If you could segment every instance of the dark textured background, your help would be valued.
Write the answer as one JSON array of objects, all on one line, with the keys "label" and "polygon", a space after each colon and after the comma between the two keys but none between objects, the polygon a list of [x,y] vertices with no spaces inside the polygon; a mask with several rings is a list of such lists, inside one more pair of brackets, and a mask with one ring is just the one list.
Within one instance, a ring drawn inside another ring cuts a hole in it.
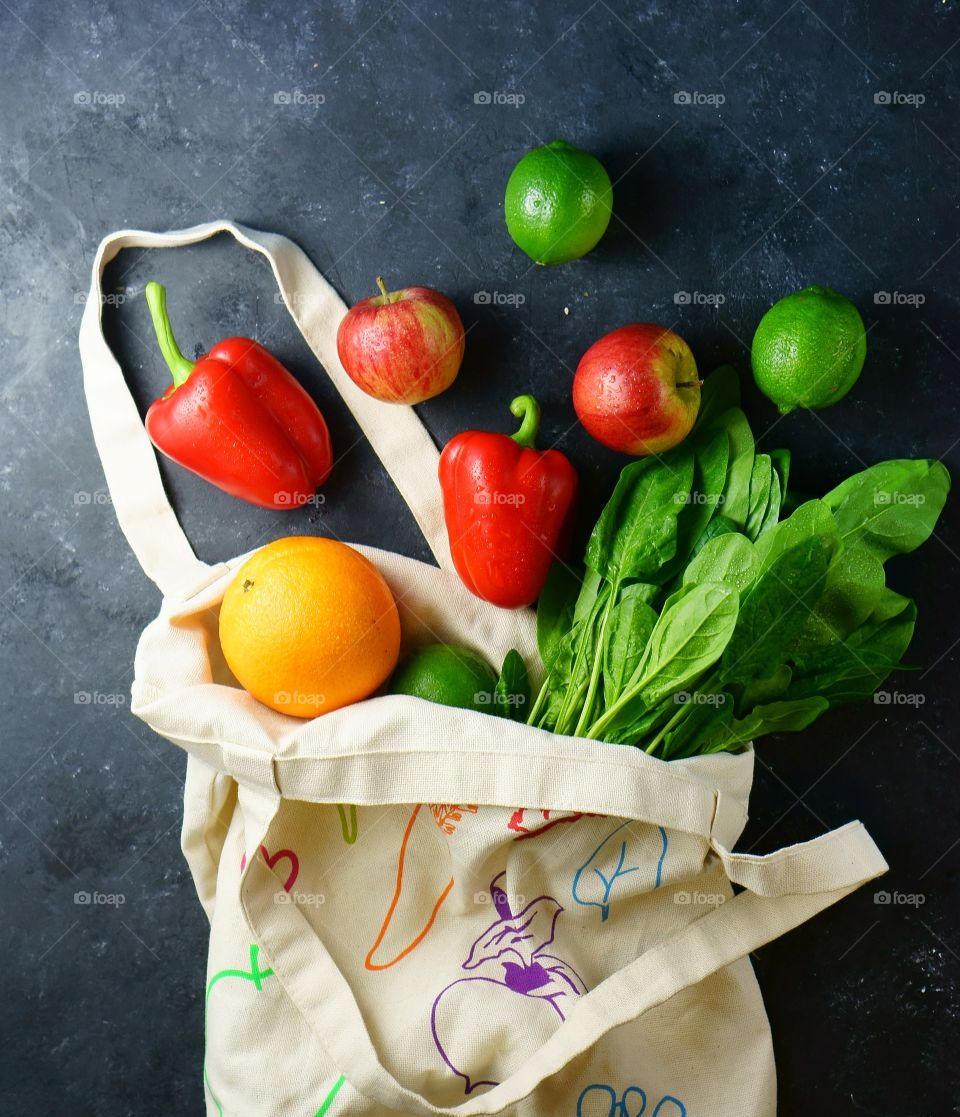
[{"label": "dark textured background", "polygon": [[[455,299],[470,331],[465,365],[453,390],[420,410],[439,442],[470,423],[512,430],[505,405],[520,389],[535,388],[545,404],[545,435],[571,454],[586,481],[586,523],[623,462],[571,428],[570,381],[579,355],[601,332],[638,318],[672,325],[689,340],[703,371],[730,360],[748,377],[748,345],[758,318],[773,300],[812,281],[835,286],[857,302],[870,329],[867,366],[854,392],[831,411],[783,418],[748,385],[747,410],[763,445],[792,448],[798,487],[817,492],[869,461],[912,454],[957,459],[958,82],[960,21],[957,2],[630,3],[581,0],[529,3],[245,3],[217,0],[161,4],[0,1],[0,430],[4,503],[0,611],[3,681],[0,769],[3,994],[0,1106],[4,1114],[199,1114],[205,923],[177,849],[183,757],[130,716],[126,704],[136,638],[159,604],[115,526],[86,418],[76,340],[90,261],[100,236],[120,226],[172,228],[223,215],[297,239],[349,302],[373,292],[373,279],[436,285]],[[776,1040],[782,1117],[820,1114],[922,1117],[960,1112],[957,886],[956,586],[960,541],[949,517],[923,553],[895,563],[895,586],[918,597],[921,618],[910,657],[922,670],[893,684],[924,705],[865,705],[832,714],[802,735],[762,742],[746,847],[764,851],[862,817],[893,866],[882,889],[924,897],[922,906],[876,904],[871,886],[759,954],[757,965]],[[174,254],[124,254],[107,275],[109,335],[143,406],[167,384],[140,294],[148,277],[167,281],[178,335],[189,353],[233,332],[265,341],[305,382],[328,414],[340,459],[321,515],[268,513],[239,503],[176,468],[163,467],[176,506],[201,558],[231,557],[285,531],[324,531],[426,557],[424,545],[382,472],[282,309],[265,264],[224,240]],[[501,197],[509,169],[526,148],[559,135],[600,155],[615,181],[615,221],[589,258],[555,270],[533,269],[503,229]],[[123,893],[120,909],[75,905],[74,892]],[[676,305],[677,291],[722,294],[723,305]],[[474,103],[479,91],[523,94],[523,105]],[[724,104],[678,105],[681,92],[724,95]],[[876,93],[923,94],[924,103],[876,104]],[[475,302],[478,291],[525,297],[522,305]],[[879,291],[923,296],[926,301],[876,303]]]}]

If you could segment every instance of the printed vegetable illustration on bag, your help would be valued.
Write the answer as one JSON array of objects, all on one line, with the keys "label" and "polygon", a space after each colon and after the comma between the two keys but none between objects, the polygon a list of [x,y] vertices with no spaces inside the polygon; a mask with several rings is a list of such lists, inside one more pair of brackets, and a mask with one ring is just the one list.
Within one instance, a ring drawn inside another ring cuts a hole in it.
[{"label": "printed vegetable illustration on bag", "polygon": [[659,889],[669,842],[666,830],[662,827],[653,827],[627,822],[619,825],[597,846],[585,863],[576,870],[572,885],[573,898],[579,905],[599,908],[601,922],[606,922],[609,916],[613,895],[620,881],[633,873],[645,874],[646,866],[643,853],[648,845],[655,850],[655,868],[652,874],[647,873],[641,887]]},{"label": "printed vegetable illustration on bag", "polygon": [[473,1068],[468,1065],[475,1043],[463,1035],[462,1020],[475,1020],[481,1029],[486,1021],[501,1038],[509,1032],[521,1038],[529,1032],[546,1032],[565,1019],[570,1001],[588,991],[582,979],[568,963],[550,951],[563,908],[555,898],[543,895],[515,912],[504,886],[505,870],[492,879],[489,892],[497,917],[472,945],[461,968],[478,976],[459,978],[442,989],[434,1001],[431,1013],[431,1031],[440,1055],[453,1072],[464,1080],[467,1095],[480,1086],[497,1086],[497,1081],[472,1076]]},{"label": "printed vegetable illustration on bag", "polygon": [[[680,1100],[670,1095],[665,1095],[658,1100],[651,1097],[640,1086],[627,1086],[619,1096],[615,1088],[606,1084],[591,1084],[584,1089],[577,1101],[576,1117],[648,1117],[687,1117],[687,1108]],[[648,1111],[648,1104],[652,1106]]]}]

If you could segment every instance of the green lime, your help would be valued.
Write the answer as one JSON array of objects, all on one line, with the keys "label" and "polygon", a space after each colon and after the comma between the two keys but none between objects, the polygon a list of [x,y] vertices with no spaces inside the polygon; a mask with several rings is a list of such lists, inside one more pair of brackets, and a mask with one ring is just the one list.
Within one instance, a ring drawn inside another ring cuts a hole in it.
[{"label": "green lime", "polygon": [[583,256],[597,244],[605,232],[611,216],[612,186],[606,170],[595,157],[561,140],[532,150],[517,163],[507,183],[504,204],[506,224],[512,239],[536,263],[544,265],[565,263]]},{"label": "green lime", "polygon": [[798,406],[814,409],[828,407],[844,397],[859,377],[866,354],[866,336],[863,322],[855,306],[844,296],[828,288],[812,286],[785,297],[772,306],[760,321],[753,340],[751,357],[754,376],[759,389],[785,414]]},{"label": "green lime", "polygon": [[415,651],[404,660],[393,674],[389,686],[389,693],[415,696],[443,705],[489,712],[493,709],[493,699],[497,676],[487,661],[469,648],[453,645],[434,644],[425,646]]}]

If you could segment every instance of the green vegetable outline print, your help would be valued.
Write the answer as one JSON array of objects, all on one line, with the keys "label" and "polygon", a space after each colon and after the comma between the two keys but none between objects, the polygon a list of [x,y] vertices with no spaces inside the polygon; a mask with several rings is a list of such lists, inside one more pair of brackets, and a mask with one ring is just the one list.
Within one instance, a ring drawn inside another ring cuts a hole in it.
[{"label": "green vegetable outline print", "polygon": [[350,846],[356,842],[358,835],[357,805],[338,804],[337,808],[339,815],[343,841]]},{"label": "green vegetable outline print", "polygon": [[[627,839],[622,840],[616,866],[613,873],[608,877],[593,863],[608,844],[622,831],[633,824],[635,820],[628,820],[615,828],[599,843],[586,860],[576,871],[572,883],[571,890],[574,901],[581,906],[600,908],[600,923],[607,922],[611,905],[611,894],[617,881],[627,875],[641,871],[643,865],[637,865],[624,869],[627,850]],[[602,886],[602,901],[583,899],[578,893],[581,879],[590,868]],[[664,827],[657,826],[661,841],[661,847],[654,874],[654,889],[659,888],[662,882],[663,868],[669,845],[667,833]]]},{"label": "green vegetable outline print", "polygon": [[214,987],[223,979],[232,978],[252,982],[258,992],[262,990],[262,984],[265,979],[273,975],[273,969],[260,970],[259,965],[259,945],[254,943],[249,946],[249,971],[233,968],[227,968],[219,971],[210,978],[206,987],[204,1007],[204,1035],[205,1039],[203,1073],[204,1083],[217,1110],[219,1117],[223,1117],[223,1108],[212,1087],[207,1070],[206,1047],[206,1040],[208,1036],[208,1014],[210,998]]},{"label": "green vegetable outline print", "polygon": [[[204,1013],[204,1030],[205,1044],[203,1070],[203,1082],[217,1110],[219,1117],[223,1117],[223,1107],[213,1090],[207,1070],[206,1049],[206,1038],[208,1034],[207,1021],[210,996],[217,983],[226,978],[232,978],[252,982],[258,992],[262,990],[264,980],[274,975],[273,968],[261,970],[259,966],[259,945],[254,943],[249,946],[249,971],[233,968],[227,968],[217,972],[208,981],[205,994]],[[345,1077],[342,1073],[335,1082],[313,1117],[324,1117],[346,1081]]]}]

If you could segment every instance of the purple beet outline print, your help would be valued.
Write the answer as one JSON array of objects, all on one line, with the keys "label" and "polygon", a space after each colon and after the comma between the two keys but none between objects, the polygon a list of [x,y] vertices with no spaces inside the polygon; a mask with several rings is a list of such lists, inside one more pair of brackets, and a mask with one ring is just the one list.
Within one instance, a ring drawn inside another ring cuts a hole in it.
[{"label": "purple beet outline print", "polygon": [[[566,1018],[568,999],[586,994],[586,984],[569,964],[547,950],[554,942],[557,920],[564,909],[556,899],[544,894],[515,914],[501,882],[506,874],[504,870],[492,880],[489,892],[498,918],[472,943],[462,970],[483,971],[482,975],[460,978],[443,988],[432,1003],[431,1028],[436,1047],[447,1066],[465,1082],[465,1095],[482,1086],[497,1086],[498,1081],[487,1078],[473,1080],[462,1062],[474,1056],[477,1046],[475,1036],[468,1033],[468,1022],[475,1032],[487,1029],[496,1035],[498,1050],[512,1028],[519,1037],[539,1023],[534,1017],[538,1015],[557,1025]],[[458,1036],[467,1035],[462,1058],[456,1049]]]}]

